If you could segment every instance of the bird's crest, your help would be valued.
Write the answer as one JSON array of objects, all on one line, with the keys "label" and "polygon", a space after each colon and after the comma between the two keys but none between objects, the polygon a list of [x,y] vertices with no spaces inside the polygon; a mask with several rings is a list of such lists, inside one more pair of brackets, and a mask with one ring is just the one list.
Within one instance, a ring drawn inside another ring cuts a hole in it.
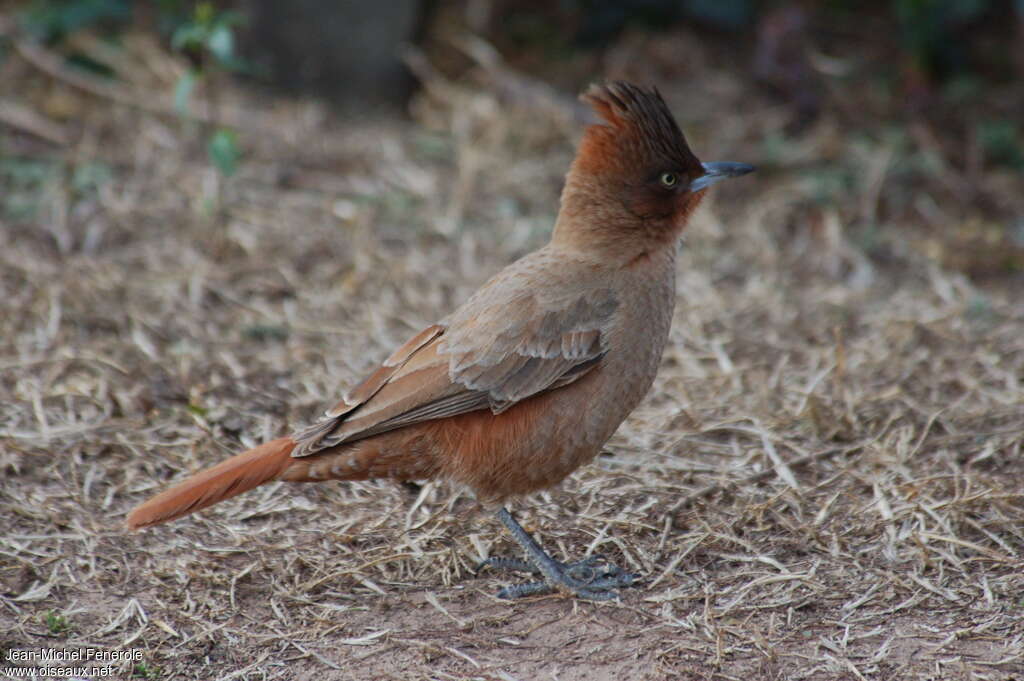
[{"label": "bird's crest", "polygon": [[581,97],[604,122],[588,126],[580,146],[577,165],[580,169],[595,172],[623,170],[631,165],[664,164],[666,168],[699,169],[699,162],[689,148],[684,136],[667,105],[656,88],[645,88],[619,81],[613,81],[604,84],[592,85]]}]

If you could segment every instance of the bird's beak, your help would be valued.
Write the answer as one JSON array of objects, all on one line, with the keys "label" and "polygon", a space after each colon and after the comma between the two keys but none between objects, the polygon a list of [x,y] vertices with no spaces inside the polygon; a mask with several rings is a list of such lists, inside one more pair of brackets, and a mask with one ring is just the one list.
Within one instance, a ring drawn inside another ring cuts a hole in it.
[{"label": "bird's beak", "polygon": [[689,192],[696,192],[704,189],[724,179],[741,176],[754,171],[755,167],[748,164],[736,162],[711,162],[702,164],[704,174],[698,177],[691,182],[689,186]]}]

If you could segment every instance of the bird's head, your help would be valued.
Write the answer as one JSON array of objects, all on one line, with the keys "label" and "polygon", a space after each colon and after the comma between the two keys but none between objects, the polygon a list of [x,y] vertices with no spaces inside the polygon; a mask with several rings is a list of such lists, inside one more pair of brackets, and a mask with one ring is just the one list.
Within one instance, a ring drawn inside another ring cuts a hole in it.
[{"label": "bird's head", "polygon": [[701,163],[690,149],[682,132],[658,91],[622,82],[591,86],[581,97],[601,120],[586,129],[575,160],[568,175],[562,202],[562,211],[556,233],[577,240],[595,227],[618,238],[636,237],[637,245],[673,243],[709,186],[720,180],[745,174],[755,169],[750,165],[730,162]]}]

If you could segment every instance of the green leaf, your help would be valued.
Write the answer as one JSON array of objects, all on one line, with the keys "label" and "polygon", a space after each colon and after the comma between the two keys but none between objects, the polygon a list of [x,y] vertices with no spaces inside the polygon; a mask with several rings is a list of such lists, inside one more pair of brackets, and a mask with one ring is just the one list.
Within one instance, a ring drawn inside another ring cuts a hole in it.
[{"label": "green leaf", "polygon": [[216,58],[222,62],[228,62],[232,59],[234,44],[234,37],[231,29],[225,25],[219,23],[211,32],[207,40],[207,45],[210,51]]},{"label": "green leaf", "polygon": [[280,342],[288,339],[289,333],[288,327],[282,325],[262,324],[255,324],[244,327],[241,331],[246,338],[256,341],[267,342]]},{"label": "green leaf", "polygon": [[113,174],[110,166],[102,161],[96,161],[82,163],[74,168],[70,184],[78,195],[95,195],[102,186],[110,182]]},{"label": "green leaf", "polygon": [[987,157],[994,163],[1020,169],[1024,168],[1024,138],[1019,134],[1018,127],[1014,121],[1003,119],[982,121],[976,124],[976,136]]},{"label": "green leaf", "polygon": [[237,165],[241,155],[236,133],[226,129],[218,129],[213,134],[208,143],[208,153],[211,161],[225,177],[229,177],[237,171]]},{"label": "green leaf", "polygon": [[37,1],[30,3],[21,3],[29,5],[21,13],[22,24],[26,30],[45,41],[61,39],[78,30],[105,24],[126,25],[131,19],[133,3],[129,0],[78,0],[71,2]]},{"label": "green leaf", "polygon": [[49,610],[45,616],[45,620],[47,627],[52,635],[59,635],[69,630],[69,624],[66,618],[62,615]]},{"label": "green leaf", "polygon": [[206,416],[209,410],[200,406],[191,403],[186,406],[186,410],[190,413],[198,417],[202,418]]},{"label": "green leaf", "polygon": [[137,678],[156,679],[160,676],[160,668],[155,666],[151,666],[143,662],[135,665],[132,676]]},{"label": "green leaf", "polygon": [[247,23],[246,16],[237,11],[226,10],[221,12],[217,18],[216,24],[227,26],[232,26],[243,25]]},{"label": "green leaf", "polygon": [[176,51],[180,51],[201,45],[207,34],[206,29],[202,26],[192,23],[186,23],[175,30],[171,39],[171,47]]},{"label": "green leaf", "polygon": [[201,2],[196,5],[194,15],[196,23],[202,26],[207,27],[213,23],[216,15],[216,11],[212,3],[208,2]]},{"label": "green leaf", "polygon": [[190,97],[199,76],[197,72],[193,70],[189,70],[180,78],[175,87],[174,100],[174,104],[175,110],[181,115],[185,117],[188,113]]}]

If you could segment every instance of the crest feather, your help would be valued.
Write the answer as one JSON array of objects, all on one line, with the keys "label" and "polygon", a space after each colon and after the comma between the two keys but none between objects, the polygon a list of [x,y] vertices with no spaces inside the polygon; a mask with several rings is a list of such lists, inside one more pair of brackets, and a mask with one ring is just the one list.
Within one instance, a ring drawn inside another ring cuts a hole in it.
[{"label": "crest feather", "polygon": [[581,97],[604,122],[589,126],[581,143],[577,165],[582,169],[596,172],[621,169],[629,165],[665,164],[666,169],[692,170],[699,167],[699,162],[690,149],[683,134],[664,100],[656,88],[645,88],[621,81],[613,81],[592,85]]}]

